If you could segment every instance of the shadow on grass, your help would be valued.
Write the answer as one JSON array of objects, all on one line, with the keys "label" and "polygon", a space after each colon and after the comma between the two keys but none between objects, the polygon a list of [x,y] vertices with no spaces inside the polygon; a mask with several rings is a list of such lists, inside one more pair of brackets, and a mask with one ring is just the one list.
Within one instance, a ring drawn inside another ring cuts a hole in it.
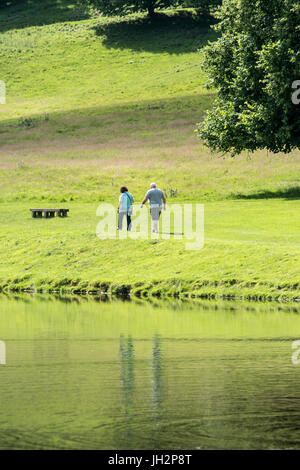
[{"label": "shadow on grass", "polygon": [[[196,123],[203,115],[206,110],[210,108],[215,98],[215,93],[199,93],[199,94],[152,99],[106,105],[102,105],[77,108],[65,111],[55,111],[47,113],[34,114],[16,118],[11,118],[0,121],[0,134],[13,129],[14,137],[17,129],[28,133],[33,132],[39,127],[52,124],[57,125],[61,128],[63,120],[66,129],[73,124],[72,119],[75,117],[83,120],[93,118],[99,118],[99,126],[101,125],[103,117],[108,116],[112,124],[131,123],[136,123],[137,126],[143,119],[152,122],[157,119],[162,123],[173,121],[177,119],[186,119],[191,120]],[[28,121],[30,125],[23,124]],[[91,121],[87,121],[89,126]],[[48,136],[41,135],[43,138]]]},{"label": "shadow on grass", "polygon": [[266,190],[262,191],[252,194],[247,195],[245,194],[239,194],[233,195],[233,199],[251,200],[256,199],[254,200],[265,199],[270,199],[281,198],[291,200],[295,199],[300,199],[300,186],[293,186],[295,187],[283,188],[279,189],[276,191],[272,191]]},{"label": "shadow on grass", "polygon": [[84,7],[76,0],[11,0],[8,6],[0,8],[0,32],[4,32],[13,29],[20,29],[32,26],[39,26],[68,21],[75,21],[89,18],[89,15]]},{"label": "shadow on grass", "polygon": [[195,52],[206,44],[208,40],[213,40],[217,37],[210,26],[214,23],[214,19],[208,14],[198,14],[183,10],[179,10],[171,14],[165,13],[156,13],[155,18],[151,20],[148,16],[121,19],[117,18],[113,21],[96,25],[94,28],[96,35],[103,37],[103,43],[107,48],[124,49],[131,49],[137,51],[148,51],[154,53],[160,53],[164,51],[173,54],[181,54],[191,52]]}]

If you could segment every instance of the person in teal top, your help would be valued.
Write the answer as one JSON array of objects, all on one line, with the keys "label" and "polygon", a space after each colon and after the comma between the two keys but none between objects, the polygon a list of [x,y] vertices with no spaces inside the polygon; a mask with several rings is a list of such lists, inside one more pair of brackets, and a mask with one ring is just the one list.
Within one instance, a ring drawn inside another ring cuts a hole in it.
[{"label": "person in teal top", "polygon": [[132,205],[134,201],[133,197],[128,191],[127,187],[123,186],[120,189],[120,194],[118,208],[118,215],[119,213],[118,221],[118,225],[117,230],[122,230],[123,219],[126,214],[127,220],[127,230],[130,231],[131,229],[131,221],[132,209]]}]

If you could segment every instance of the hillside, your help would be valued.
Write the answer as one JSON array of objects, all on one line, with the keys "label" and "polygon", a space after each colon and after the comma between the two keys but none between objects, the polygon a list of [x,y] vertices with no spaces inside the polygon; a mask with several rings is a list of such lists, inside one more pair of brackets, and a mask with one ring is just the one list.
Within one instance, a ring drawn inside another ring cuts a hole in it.
[{"label": "hillside", "polygon": [[[206,75],[201,67],[202,47],[216,36],[210,29],[211,18],[198,18],[190,11],[166,11],[152,25],[143,14],[125,18],[98,18],[83,10],[70,1],[44,2],[42,10],[39,2],[34,0],[0,10],[1,79],[6,82],[8,104],[0,106],[0,126],[1,244],[0,277],[2,289],[14,288],[97,290],[101,286],[106,289],[113,285],[115,290],[204,295],[224,295],[290,299],[299,297],[299,223],[297,219],[300,192],[299,175],[300,151],[287,156],[261,153],[234,158],[213,155],[201,145],[194,132],[197,123],[212,104],[214,93],[205,88]],[[98,240],[95,233],[97,223],[96,208],[101,201],[116,203],[120,185],[127,184],[139,202],[152,179],[167,192],[170,202],[204,202],[206,214],[205,248],[196,254],[185,250],[183,242],[178,240],[148,241]],[[28,210],[35,205],[54,205],[61,203],[70,207],[70,218],[63,220],[32,220]]]}]

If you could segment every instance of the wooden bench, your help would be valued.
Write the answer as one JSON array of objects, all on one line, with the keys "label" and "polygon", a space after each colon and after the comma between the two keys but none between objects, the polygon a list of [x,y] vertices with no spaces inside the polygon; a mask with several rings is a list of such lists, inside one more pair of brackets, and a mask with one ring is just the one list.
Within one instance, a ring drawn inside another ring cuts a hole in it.
[{"label": "wooden bench", "polygon": [[51,218],[55,216],[55,215],[59,217],[67,217],[69,210],[70,209],[30,209],[33,218],[41,217],[46,218]]}]

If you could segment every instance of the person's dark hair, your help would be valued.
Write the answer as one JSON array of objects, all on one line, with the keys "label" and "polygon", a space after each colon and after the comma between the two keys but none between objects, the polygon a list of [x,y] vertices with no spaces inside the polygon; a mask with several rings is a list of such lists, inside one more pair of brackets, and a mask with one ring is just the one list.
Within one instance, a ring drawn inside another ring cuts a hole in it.
[{"label": "person's dark hair", "polygon": [[128,188],[124,186],[123,185],[120,189],[120,191],[121,193],[128,192]]}]

